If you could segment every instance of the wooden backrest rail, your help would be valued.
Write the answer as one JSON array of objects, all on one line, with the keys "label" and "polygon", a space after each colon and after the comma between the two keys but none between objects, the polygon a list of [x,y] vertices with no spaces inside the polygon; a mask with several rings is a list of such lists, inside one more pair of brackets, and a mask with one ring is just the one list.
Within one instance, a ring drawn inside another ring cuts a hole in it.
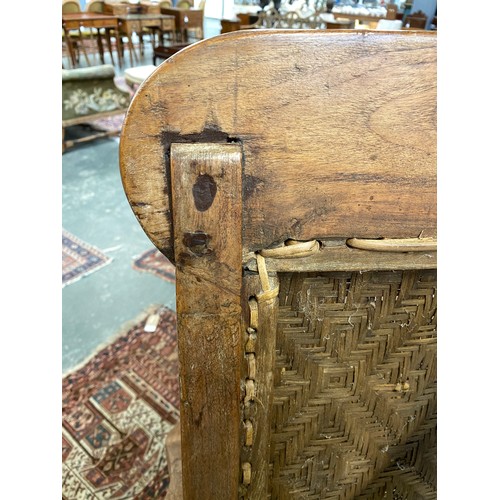
[{"label": "wooden backrest rail", "polygon": [[[224,34],[189,46],[162,63],[140,87],[126,114],[120,142],[120,165],[124,190],[134,213],[154,245],[176,265],[183,495],[187,500],[293,498],[303,493],[308,498],[351,498],[392,487],[391,464],[407,459],[410,487],[428,458],[412,451],[422,442],[432,450],[435,435],[437,214],[436,209],[436,34],[432,32],[361,32],[334,30],[250,30]],[[425,498],[434,498],[431,469],[425,483],[417,483]]]}]

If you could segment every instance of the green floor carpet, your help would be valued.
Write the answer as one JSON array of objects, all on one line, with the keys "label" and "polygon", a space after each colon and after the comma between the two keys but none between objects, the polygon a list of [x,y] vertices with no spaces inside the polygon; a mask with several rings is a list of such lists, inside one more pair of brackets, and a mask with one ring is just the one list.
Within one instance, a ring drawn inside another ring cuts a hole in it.
[{"label": "green floor carpet", "polygon": [[97,247],[113,260],[109,265],[62,289],[62,371],[66,372],[83,361],[118,331],[124,323],[128,322],[151,304],[162,304],[175,310],[175,285],[150,274],[133,269],[133,261],[147,250],[153,247],[134,216],[123,191],[119,170],[118,139],[102,139],[76,146],[62,155],[62,219],[64,228],[82,240]]}]

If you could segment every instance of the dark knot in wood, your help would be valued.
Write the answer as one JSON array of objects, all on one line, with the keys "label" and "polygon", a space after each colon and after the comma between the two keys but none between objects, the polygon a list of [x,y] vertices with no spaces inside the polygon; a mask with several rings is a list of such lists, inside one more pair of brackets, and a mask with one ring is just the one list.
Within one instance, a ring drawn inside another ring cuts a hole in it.
[{"label": "dark knot in wood", "polygon": [[199,175],[194,184],[192,190],[195,205],[197,210],[201,212],[208,210],[211,206],[215,198],[217,191],[217,185],[212,176],[205,174]]},{"label": "dark knot in wood", "polygon": [[189,233],[184,233],[183,242],[186,247],[196,256],[205,256],[213,253],[213,250],[208,247],[209,243],[211,239],[211,236],[207,234],[200,231]]}]

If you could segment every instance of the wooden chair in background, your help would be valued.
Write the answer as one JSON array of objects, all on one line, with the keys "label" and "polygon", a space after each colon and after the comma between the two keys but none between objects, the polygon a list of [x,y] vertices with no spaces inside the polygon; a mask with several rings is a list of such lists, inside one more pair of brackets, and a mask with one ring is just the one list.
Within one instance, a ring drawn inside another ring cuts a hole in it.
[{"label": "wooden chair in background", "polygon": [[103,0],[91,0],[85,5],[85,10],[88,12],[105,13],[105,1]]},{"label": "wooden chair in background", "polygon": [[[71,43],[78,61],[81,53],[83,55],[87,64],[90,65],[90,62],[84,40],[89,38],[90,32],[87,30],[81,28],[79,29],[71,29],[65,34],[63,29],[62,35],[63,45],[65,42],[65,36],[69,37],[69,43]],[[76,14],[81,12],[80,4],[78,0],[62,0],[62,14]]]},{"label": "wooden chair in background", "polygon": [[175,7],[181,9],[187,9],[194,8],[194,2],[191,0],[179,0],[178,2],[177,0]]},{"label": "wooden chair in background", "polygon": [[[76,29],[71,29],[67,31],[68,35],[71,39],[73,45],[73,49],[78,56],[82,52],[86,60],[87,65],[91,66],[91,60],[87,55],[92,54],[96,57],[100,56],[100,63],[104,65],[104,52],[107,47],[109,51],[112,64],[115,63],[113,55],[112,40],[112,36],[117,36],[114,29],[101,27],[88,27],[84,25]],[[88,13],[105,14],[105,2],[101,0],[90,0],[85,7],[85,12],[82,17]],[[82,13],[78,0],[63,0],[62,5],[62,10],[63,16],[66,14],[78,14]],[[119,65],[121,63],[123,51],[118,56]],[[116,48],[121,47],[119,43],[115,42]]]},{"label": "wooden chair in background", "polygon": [[62,0],[62,14],[68,14],[77,13],[81,12],[81,9],[80,4],[78,0]]},{"label": "wooden chair in background", "polygon": [[[172,44],[174,44],[176,40],[176,33],[177,29],[174,25],[173,30],[169,31],[162,31],[160,35],[160,41],[161,41],[160,45],[163,45],[165,41],[165,37],[167,37],[167,41]],[[161,13],[161,9],[168,9],[172,8],[172,0],[163,0],[158,3],[159,8]],[[174,24],[175,26],[175,21]]]},{"label": "wooden chair in background", "polygon": [[244,13],[239,13],[232,19],[221,19],[220,23],[221,25],[221,34],[234,31],[250,29],[261,28],[262,24],[263,15],[256,16]]},{"label": "wooden chair in background", "polygon": [[414,29],[420,29],[424,30],[426,28],[427,20],[427,16],[424,12],[420,10],[407,16],[404,21],[405,25],[405,28]]},{"label": "wooden chair in background", "polygon": [[189,9],[184,18],[184,37],[181,41],[187,42],[190,38],[196,40],[200,40],[204,38],[204,15],[206,0],[200,0],[196,6],[189,0],[180,0],[177,5],[180,8],[185,8]]},{"label": "wooden chair in background", "polygon": [[431,32],[321,31],[257,30],[214,37],[175,55],[168,64],[162,65],[139,89],[127,113],[121,137],[120,165],[124,189],[133,211],[150,239],[176,266],[181,399],[182,494],[184,499],[344,498],[436,498],[436,35]]},{"label": "wooden chair in background", "polygon": [[[110,57],[113,65],[114,64],[113,49],[113,44],[116,51],[121,50],[121,52],[118,56],[118,60],[120,63],[123,58],[123,45],[118,42],[118,34],[117,30],[112,29],[98,28],[101,39],[106,39],[108,48],[110,53]],[[88,12],[102,14],[106,14],[107,12],[105,8],[106,1],[102,0],[89,0],[85,7],[85,11]]]},{"label": "wooden chair in background", "polygon": [[355,20],[338,18],[333,21],[327,22],[325,23],[326,29],[354,29],[355,27]]},{"label": "wooden chair in background", "polygon": [[182,41],[186,42],[190,40],[202,40],[204,37],[204,10],[198,9],[190,9],[188,13],[185,18],[185,24],[184,29],[185,37]]},{"label": "wooden chair in background", "polygon": [[386,5],[387,12],[386,17],[387,20],[402,20],[403,15],[398,10],[398,6],[395,4],[390,4]]},{"label": "wooden chair in background", "polygon": [[222,34],[230,32],[237,31],[241,30],[242,23],[241,20],[236,18],[237,19],[221,19],[220,22],[221,26],[221,30],[220,33]]}]

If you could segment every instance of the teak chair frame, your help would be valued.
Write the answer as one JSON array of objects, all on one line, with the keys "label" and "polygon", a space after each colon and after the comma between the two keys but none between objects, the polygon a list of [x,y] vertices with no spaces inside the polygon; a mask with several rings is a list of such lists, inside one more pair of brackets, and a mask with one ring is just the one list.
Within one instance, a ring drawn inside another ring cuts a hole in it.
[{"label": "teak chair frame", "polygon": [[124,188],[134,213],[152,242],[176,265],[181,401],[182,495],[186,499],[395,498],[436,498],[435,468],[436,444],[436,38],[433,33],[411,32],[253,30],[223,34],[180,51],[145,80],[129,107],[121,137],[120,164]]}]

